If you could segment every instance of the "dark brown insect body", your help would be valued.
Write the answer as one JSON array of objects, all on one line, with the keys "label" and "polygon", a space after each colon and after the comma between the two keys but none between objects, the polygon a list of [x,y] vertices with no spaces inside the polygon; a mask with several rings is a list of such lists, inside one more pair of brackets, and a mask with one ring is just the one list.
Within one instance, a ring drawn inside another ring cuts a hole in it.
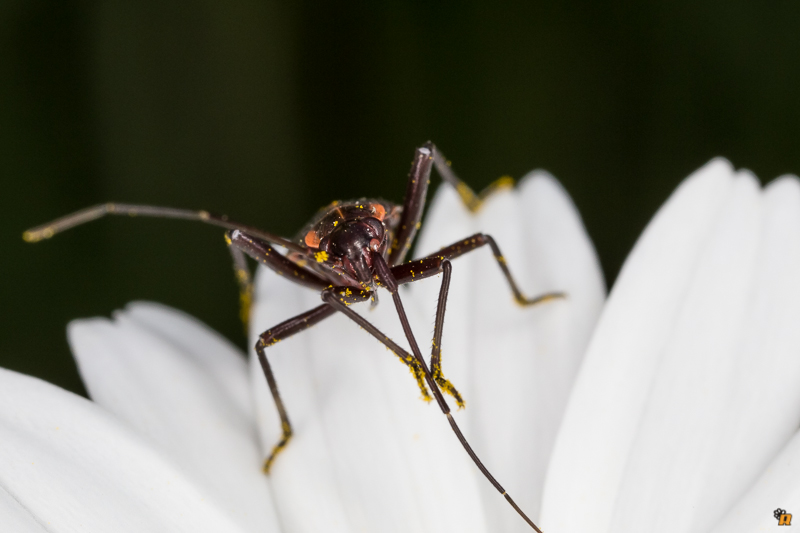
[{"label": "dark brown insect body", "polygon": [[[374,279],[371,273],[373,266],[372,254],[379,253],[386,261],[391,242],[398,226],[402,209],[398,206],[382,200],[365,199],[346,202],[334,202],[321,210],[313,220],[301,231],[296,240],[300,244],[307,246],[316,263],[326,263],[331,269],[317,267],[317,271],[334,284],[343,285],[359,288],[375,288]],[[298,254],[291,254],[289,257],[301,262],[306,260]],[[336,273],[334,277],[329,274],[331,270]]]},{"label": "dark brown insect body", "polygon": [[[246,260],[248,256],[297,283],[320,291],[323,304],[283,322],[261,334],[255,349],[281,419],[282,436],[263,465],[266,473],[292,436],[292,428],[267,357],[267,348],[280,341],[315,325],[338,312],[345,315],[386,346],[410,368],[425,399],[436,401],[466,452],[489,481],[536,532],[542,532],[524,513],[480,461],[453,418],[443,393],[451,395],[461,408],[464,402],[457,390],[444,376],[441,364],[441,342],[452,267],[449,261],[488,244],[517,302],[522,305],[531,305],[563,296],[559,293],[548,293],[529,300],[520,292],[497,245],[490,235],[477,233],[418,260],[405,262],[405,258],[419,228],[433,165],[444,180],[454,186],[469,210],[477,210],[486,195],[496,188],[508,186],[509,182],[502,179],[478,196],[453,173],[443,155],[429,142],[416,150],[402,207],[380,200],[362,199],[349,202],[335,202],[320,211],[293,241],[207,212],[149,206],[109,203],[85,209],[24,233],[24,240],[33,242],[48,238],[61,231],[109,214],[120,214],[196,220],[229,229],[226,234],[241,292],[243,320],[247,323],[252,291],[251,275]],[[399,285],[438,275],[443,274],[437,307],[430,365],[425,360],[409,324],[398,290]],[[390,293],[412,354],[405,350],[349,306],[353,303],[371,300],[376,305],[378,285]],[[286,248],[285,255],[276,251],[275,245]]]}]

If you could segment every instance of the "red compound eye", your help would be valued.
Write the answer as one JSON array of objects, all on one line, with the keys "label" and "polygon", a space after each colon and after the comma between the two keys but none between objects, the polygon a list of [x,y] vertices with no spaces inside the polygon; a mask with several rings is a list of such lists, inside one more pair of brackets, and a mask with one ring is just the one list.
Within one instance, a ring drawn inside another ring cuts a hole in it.
[{"label": "red compound eye", "polygon": [[320,239],[316,231],[311,229],[306,235],[304,240],[306,245],[311,248],[319,248]]},{"label": "red compound eye", "polygon": [[379,219],[377,220],[383,221],[385,214],[385,209],[383,205],[375,203],[377,204],[370,204],[371,210],[373,214],[373,217]]}]

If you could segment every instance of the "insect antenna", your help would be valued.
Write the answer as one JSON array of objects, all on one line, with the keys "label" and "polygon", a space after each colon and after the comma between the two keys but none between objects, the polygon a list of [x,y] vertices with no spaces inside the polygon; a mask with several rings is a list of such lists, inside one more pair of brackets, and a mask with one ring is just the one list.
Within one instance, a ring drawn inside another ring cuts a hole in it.
[{"label": "insect antenna", "polygon": [[297,252],[306,253],[304,248],[289,240],[253,227],[229,220],[227,216],[214,214],[201,210],[197,211],[191,210],[156,206],[113,203],[105,203],[83,209],[67,215],[45,224],[29,229],[23,233],[23,239],[28,242],[36,242],[53,237],[56,234],[77,226],[93,221],[108,215],[144,216],[148,217],[178,219],[197,221],[232,230],[237,229],[259,238]]}]

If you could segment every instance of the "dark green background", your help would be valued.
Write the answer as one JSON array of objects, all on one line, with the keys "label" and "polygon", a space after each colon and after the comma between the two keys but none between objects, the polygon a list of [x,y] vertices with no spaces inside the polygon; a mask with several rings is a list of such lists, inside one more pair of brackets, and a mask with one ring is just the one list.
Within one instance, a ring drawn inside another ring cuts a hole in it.
[{"label": "dark green background", "polygon": [[796,2],[556,2],[194,2],[105,2],[4,0],[0,5],[0,157],[3,185],[0,195],[0,299],[3,307],[0,364],[82,392],[65,340],[64,325],[72,318],[106,314],[133,299],[154,299],[191,312],[243,346],[234,280],[220,230],[183,222],[115,219],[95,223],[34,246],[19,238],[25,228],[88,205],[110,200],[202,208],[222,212],[272,231],[292,235],[318,207],[332,200],[367,195],[400,201],[413,148],[429,138],[442,147],[464,179],[478,189],[504,173],[519,176],[536,166],[548,169],[560,178],[577,203],[611,281],[644,224],[682,177],[718,154],[768,180],[785,172],[800,172],[800,4]]}]

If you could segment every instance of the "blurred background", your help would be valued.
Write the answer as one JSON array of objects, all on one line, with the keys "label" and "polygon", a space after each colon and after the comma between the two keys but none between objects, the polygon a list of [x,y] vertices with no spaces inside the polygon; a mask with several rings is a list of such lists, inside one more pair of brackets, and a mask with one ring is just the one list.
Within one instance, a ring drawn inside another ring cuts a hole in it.
[{"label": "blurred background", "polygon": [[428,138],[437,142],[461,176],[477,190],[504,174],[519,177],[533,168],[546,168],[561,180],[574,199],[597,248],[609,286],[643,226],[682,178],[717,154],[755,171],[764,183],[783,173],[800,173],[800,3],[782,1],[764,5],[739,0],[626,3],[602,1],[521,2],[400,2],[150,1],[4,0],[0,5],[0,156],[3,188],[0,196],[0,297],[3,325],[0,341],[0,365],[38,376],[83,394],[66,342],[64,326],[71,318],[104,315],[134,299],[152,299],[188,311],[244,347],[230,260],[219,229],[179,221],[106,219],[32,246],[20,240],[22,230],[79,208],[109,200],[208,209],[291,237],[319,207],[333,200],[372,195],[401,202],[413,149]]}]

